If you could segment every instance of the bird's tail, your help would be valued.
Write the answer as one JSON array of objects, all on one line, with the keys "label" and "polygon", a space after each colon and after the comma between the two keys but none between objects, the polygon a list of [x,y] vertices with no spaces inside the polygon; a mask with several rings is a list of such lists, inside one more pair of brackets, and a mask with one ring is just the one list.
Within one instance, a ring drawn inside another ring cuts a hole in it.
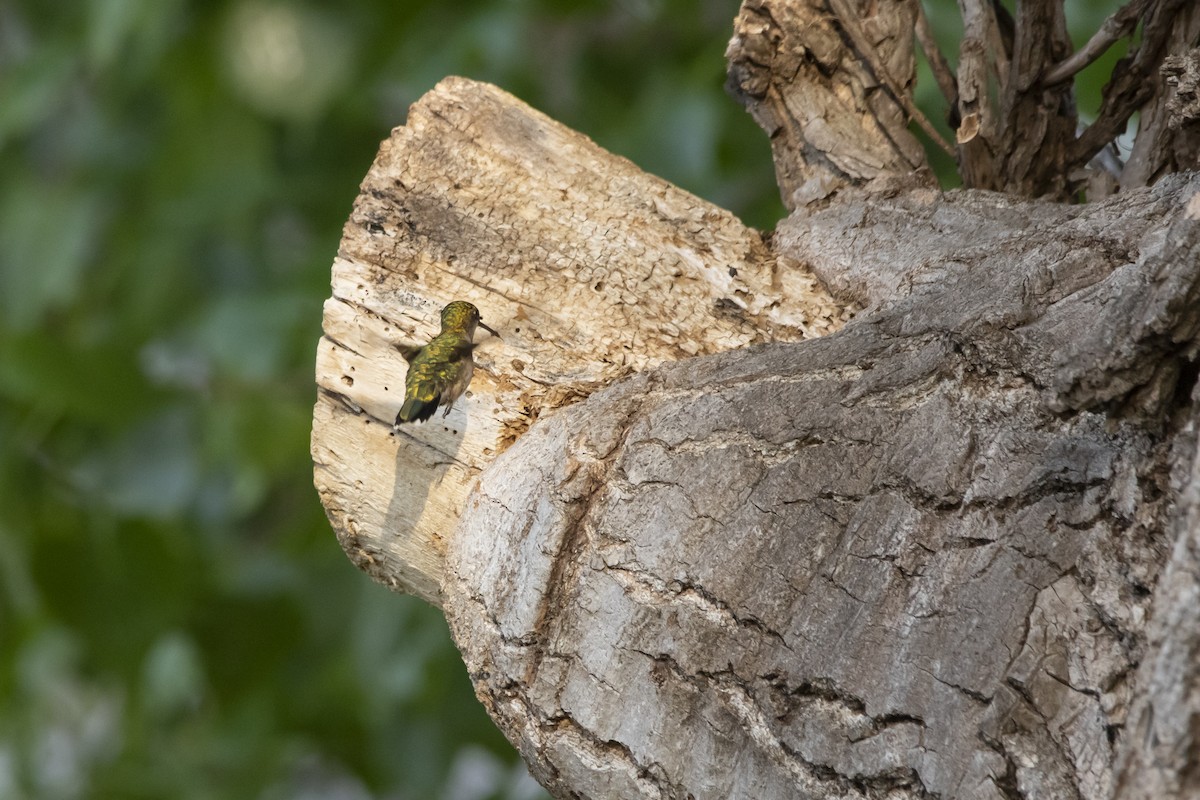
[{"label": "bird's tail", "polygon": [[398,425],[407,422],[418,422],[430,419],[438,407],[438,398],[435,394],[432,399],[426,400],[415,397],[406,399],[397,415],[395,423]]}]

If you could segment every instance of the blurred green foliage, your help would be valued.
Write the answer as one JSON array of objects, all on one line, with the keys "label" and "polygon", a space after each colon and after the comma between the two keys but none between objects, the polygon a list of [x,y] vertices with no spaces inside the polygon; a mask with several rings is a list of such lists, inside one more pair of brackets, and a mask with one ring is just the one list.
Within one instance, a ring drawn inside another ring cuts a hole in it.
[{"label": "blurred green foliage", "polygon": [[733,8],[729,3],[419,2],[199,2],[195,0],[31,0],[0,4],[0,562],[0,798],[531,797],[540,793],[478,704],[438,612],[373,584],[343,557],[314,494],[308,450],[315,344],[342,223],[378,145],[418,97],[449,73],[493,81],[649,168],[769,226],[779,213],[766,140],[720,89]]},{"label": "blurred green foliage", "polygon": [[342,556],[312,489],[308,448],[315,346],[339,231],[377,147],[413,101],[449,73],[492,81],[644,167],[769,229],[781,215],[766,139],[723,91],[725,47],[737,3],[711,0],[296,1],[281,0],[0,0],[0,798],[474,798],[540,796],[475,699],[438,612],[372,584]]}]

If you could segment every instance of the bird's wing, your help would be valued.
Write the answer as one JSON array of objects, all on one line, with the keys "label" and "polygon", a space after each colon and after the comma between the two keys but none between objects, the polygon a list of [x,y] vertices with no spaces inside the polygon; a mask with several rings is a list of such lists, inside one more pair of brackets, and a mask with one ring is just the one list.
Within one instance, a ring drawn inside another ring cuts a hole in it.
[{"label": "bird's wing", "polygon": [[408,363],[411,363],[417,356],[420,352],[422,348],[421,346],[413,345],[402,343],[394,343],[393,346],[401,353]]}]

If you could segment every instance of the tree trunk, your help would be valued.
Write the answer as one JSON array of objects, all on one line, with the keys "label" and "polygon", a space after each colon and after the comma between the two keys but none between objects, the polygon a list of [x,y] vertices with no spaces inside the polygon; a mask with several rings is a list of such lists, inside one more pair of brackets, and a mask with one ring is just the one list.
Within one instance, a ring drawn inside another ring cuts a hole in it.
[{"label": "tree trunk", "polygon": [[[850,314],[821,290],[810,273],[780,260],[757,233],[728,213],[635,168],[492,86],[448,78],[411,109],[407,126],[394,130],[365,179],[333,266],[333,295],[325,304],[324,333],[317,355],[318,401],[314,416],[313,450],[318,490],[343,546],[356,564],[383,583],[440,604],[442,560],[470,488],[478,472],[550,410],[576,402],[601,386],[670,360],[774,341],[794,341],[835,330]],[[503,337],[475,349],[476,371],[469,394],[449,417],[393,430],[391,424],[402,401],[406,364],[394,343],[427,341],[436,331],[440,307],[454,298],[473,301]]]},{"label": "tree trunk", "polygon": [[[645,174],[492,87],[451,78],[420,101],[382,149],[346,226],[320,348],[313,445],[317,485],[343,547],[371,576],[443,606],[482,703],[556,797],[1152,798],[1200,796],[1200,470],[1197,454],[1197,344],[1200,331],[1200,173],[1196,97],[1198,10],[1142,0],[1123,12],[1142,27],[1094,125],[1077,134],[1069,81],[1094,50],[1134,29],[1122,16],[1077,55],[1063,42],[1061,13],[1030,8],[1006,22],[1002,6],[963,0],[965,38],[958,76],[938,75],[959,121],[954,149],[967,184],[1005,190],[938,192],[913,134],[914,37],[932,50],[919,4],[746,0],[729,49],[731,87],[772,137],[781,191],[791,213],[767,241],[722,211]],[[428,339],[443,302],[471,299],[504,339],[480,344],[471,396],[445,420],[391,429],[402,395],[405,362],[390,344]],[[1137,109],[1143,122],[1126,175],[1110,175],[1096,155]],[[1083,192],[1095,203],[1052,203]]]}]

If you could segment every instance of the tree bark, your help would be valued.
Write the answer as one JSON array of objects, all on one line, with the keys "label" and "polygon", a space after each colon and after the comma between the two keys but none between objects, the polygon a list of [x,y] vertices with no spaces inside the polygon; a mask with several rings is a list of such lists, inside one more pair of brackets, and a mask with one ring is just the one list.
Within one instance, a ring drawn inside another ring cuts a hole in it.
[{"label": "tree bark", "polygon": [[[912,133],[913,33],[922,24],[917,4],[746,0],[729,47],[731,88],[771,135],[788,218],[765,240],[728,214],[647,175],[491,87],[451,78],[418,103],[382,149],[346,226],[320,348],[313,444],[317,485],[343,547],[374,578],[442,605],[481,700],[540,780],[558,797],[1133,798],[1200,796],[1200,471],[1196,436],[1200,293],[1200,175],[1179,170],[1198,167],[1195,9],[1180,13],[1182,34],[1161,30],[1172,3],[1141,2],[1126,14],[1145,25],[1127,68],[1162,82],[1148,93],[1119,74],[1095,126],[1077,133],[1068,80],[1084,60],[1065,51],[1060,13],[1038,7],[1004,21],[1001,5],[964,1],[964,55],[951,101],[961,118],[956,150],[965,178],[1008,191],[937,191]],[[473,395],[447,420],[391,430],[405,367],[392,342],[428,338],[442,302],[469,298],[505,338],[479,346]],[[1129,163],[1089,205],[1047,202],[1079,191],[1094,154],[1089,143],[1142,103],[1144,122]]]},{"label": "tree bark", "polygon": [[[1200,231],[1181,209],[1200,206],[1200,179],[1179,179],[1091,210],[1050,206],[1034,220],[999,196],[911,197],[871,205],[872,225],[845,226],[866,209],[829,211],[809,223],[870,245],[912,291],[883,310],[862,315],[836,334],[804,345],[776,345],[664,366],[610,388],[533,428],[483,474],[449,552],[446,612],[488,707],[555,793],[569,797],[590,763],[604,763],[612,784],[585,796],[746,797],[1109,797],[1114,759],[1144,650],[1144,625],[1170,538],[1180,470],[1194,462],[1190,367],[1184,384],[1177,380],[1194,351]],[[990,237],[978,227],[986,217],[999,221]]]},{"label": "tree bark", "polygon": [[[318,400],[314,414],[313,451],[316,485],[343,547],[358,566],[382,582],[440,605],[443,554],[475,476],[541,415],[584,398],[596,388],[668,360],[714,353],[768,341],[795,341],[832,331],[850,315],[847,305],[834,302],[804,268],[780,261],[758,232],[744,226],[733,215],[653,177],[491,86],[452,77],[412,107],[407,125],[392,132],[364,181],[335,260],[317,359]],[[472,387],[449,418],[393,429],[391,424],[402,401],[406,363],[394,343],[426,341],[437,332],[439,308],[454,298],[472,301],[504,339],[480,344]]]}]

